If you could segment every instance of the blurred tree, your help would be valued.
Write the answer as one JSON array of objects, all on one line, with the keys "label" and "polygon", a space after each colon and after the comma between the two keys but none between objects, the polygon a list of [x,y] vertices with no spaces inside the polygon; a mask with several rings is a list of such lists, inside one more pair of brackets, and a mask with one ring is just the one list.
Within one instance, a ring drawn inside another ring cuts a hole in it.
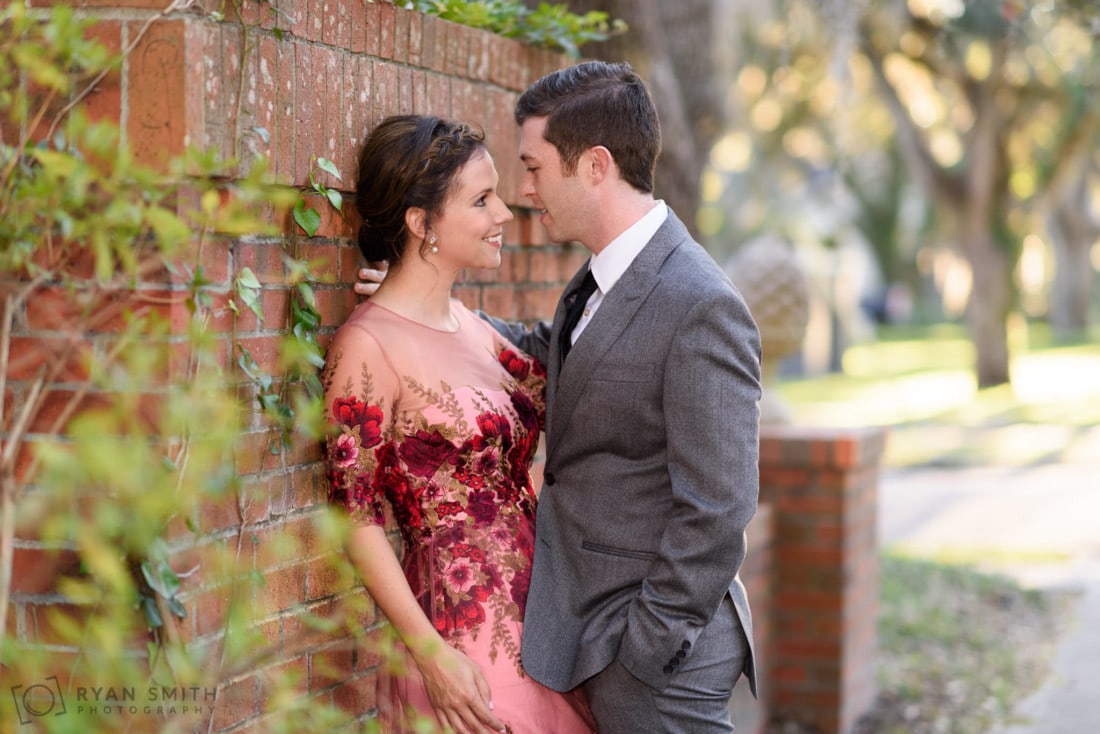
[{"label": "blurred tree", "polygon": [[624,19],[630,30],[603,42],[586,45],[585,54],[590,58],[629,61],[650,86],[662,121],[663,151],[657,167],[657,192],[698,236],[695,213],[699,202],[701,172],[714,142],[727,128],[729,114],[725,91],[735,68],[723,55],[729,53],[729,39],[719,37],[717,30],[725,25],[722,21],[739,3],[735,0],[680,0],[674,3],[649,0],[577,0],[568,4],[577,13],[595,9],[607,11],[610,17]]},{"label": "blurred tree", "polygon": [[1015,301],[1012,273],[1018,259],[1029,208],[1076,179],[1062,171],[1074,165],[1094,136],[1100,108],[1096,87],[1100,70],[1096,40],[1100,14],[1094,3],[1083,0],[1062,0],[1035,5],[1017,0],[908,0],[870,0],[860,19],[860,47],[873,68],[880,90],[894,117],[909,167],[952,229],[959,248],[971,265],[972,287],[967,309],[967,324],[976,349],[976,370],[979,387],[986,388],[1010,381],[1006,322]]},{"label": "blurred tree", "polygon": [[1092,304],[1092,285],[1097,273],[1091,263],[1091,249],[1094,243],[1100,240],[1100,209],[1095,202],[1100,196],[1094,190],[1100,187],[1100,155],[1096,152],[1100,138],[1094,130],[1094,142],[1088,145],[1093,154],[1074,157],[1073,165],[1065,167],[1066,183],[1052,186],[1052,200],[1045,208],[1047,212],[1046,231],[1054,254],[1055,268],[1049,299],[1049,323],[1055,335],[1065,339],[1085,333],[1089,329]]}]

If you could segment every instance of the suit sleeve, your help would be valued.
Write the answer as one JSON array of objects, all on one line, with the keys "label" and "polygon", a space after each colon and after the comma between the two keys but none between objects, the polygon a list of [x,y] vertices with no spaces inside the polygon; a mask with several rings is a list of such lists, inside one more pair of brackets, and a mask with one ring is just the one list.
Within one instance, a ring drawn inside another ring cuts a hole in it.
[{"label": "suit sleeve", "polygon": [[491,325],[496,331],[513,344],[518,347],[545,367],[549,361],[549,351],[551,323],[547,321],[541,321],[530,327],[518,322],[505,321],[478,311],[477,314]]},{"label": "suit sleeve", "polygon": [[663,377],[668,471],[673,503],[670,518],[640,592],[629,608],[627,625],[618,658],[633,675],[657,690],[665,688],[675,669],[672,659],[691,655],[691,648],[729,589],[746,554],[745,529],[756,511],[759,486],[758,463],[760,376],[760,337],[747,306],[736,291],[726,290],[697,302],[682,321],[672,341]]}]

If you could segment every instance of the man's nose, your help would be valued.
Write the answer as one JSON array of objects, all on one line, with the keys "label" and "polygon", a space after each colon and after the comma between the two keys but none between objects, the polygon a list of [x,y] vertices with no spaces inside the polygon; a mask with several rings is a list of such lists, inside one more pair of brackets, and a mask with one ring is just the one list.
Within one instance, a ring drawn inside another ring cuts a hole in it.
[{"label": "man's nose", "polygon": [[531,174],[525,173],[521,180],[519,188],[519,195],[521,198],[534,199],[536,192],[532,180]]}]

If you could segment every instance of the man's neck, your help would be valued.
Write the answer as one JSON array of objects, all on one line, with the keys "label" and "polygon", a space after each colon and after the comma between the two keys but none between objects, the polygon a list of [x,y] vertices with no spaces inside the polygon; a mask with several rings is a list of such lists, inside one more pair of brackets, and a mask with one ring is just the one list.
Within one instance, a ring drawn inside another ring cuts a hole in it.
[{"label": "man's neck", "polygon": [[657,205],[657,201],[652,194],[636,192],[632,190],[630,194],[612,197],[600,207],[604,215],[590,241],[581,243],[594,254],[598,254],[624,232],[636,223]]}]

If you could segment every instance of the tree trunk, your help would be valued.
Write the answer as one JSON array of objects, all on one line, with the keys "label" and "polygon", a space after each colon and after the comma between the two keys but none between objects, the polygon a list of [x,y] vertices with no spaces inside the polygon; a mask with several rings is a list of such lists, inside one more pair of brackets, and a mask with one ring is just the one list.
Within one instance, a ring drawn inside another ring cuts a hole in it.
[{"label": "tree trunk", "polygon": [[975,350],[975,367],[979,390],[1008,383],[1010,379],[1007,321],[1012,301],[1011,266],[1008,254],[997,245],[991,231],[972,233],[963,247],[972,271],[972,290],[967,304],[966,321]]},{"label": "tree trunk", "polygon": [[1085,332],[1090,324],[1091,294],[1093,271],[1090,261],[1090,248],[1100,229],[1090,216],[1087,170],[1083,168],[1081,174],[1056,205],[1048,220],[1048,230],[1055,257],[1055,270],[1050,292],[1049,322],[1056,337],[1066,337]]},{"label": "tree trunk", "polygon": [[661,119],[663,150],[657,164],[656,195],[665,200],[697,238],[696,215],[699,203],[701,175],[712,145],[726,129],[729,117],[725,87],[736,70],[719,62],[715,51],[726,47],[714,40],[718,31],[720,13],[732,0],[678,0],[674,3],[655,0],[576,0],[569,5],[575,13],[598,8],[626,21],[630,29],[627,33],[603,43],[585,45],[584,52],[587,57],[628,61],[649,85]]}]

